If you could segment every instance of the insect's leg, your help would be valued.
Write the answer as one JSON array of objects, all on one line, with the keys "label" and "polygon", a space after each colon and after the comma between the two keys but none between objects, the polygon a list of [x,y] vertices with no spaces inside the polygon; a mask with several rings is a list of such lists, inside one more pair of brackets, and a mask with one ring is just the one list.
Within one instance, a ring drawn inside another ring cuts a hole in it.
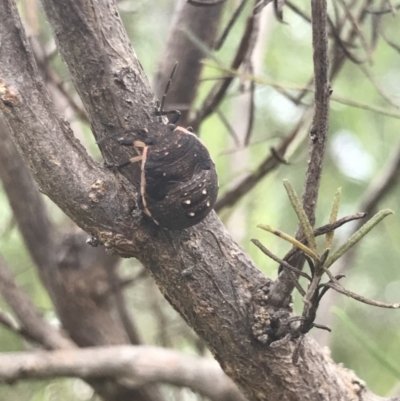
[{"label": "insect's leg", "polygon": [[169,117],[169,123],[175,124],[179,119],[181,116],[181,112],[178,110],[171,110],[166,113],[170,114],[174,114],[173,115],[170,119]]},{"label": "insect's leg", "polygon": [[146,143],[142,141],[136,140],[135,142],[134,140],[133,146],[137,148],[143,148],[147,146],[147,143]]},{"label": "insect's leg", "polygon": [[143,148],[147,145],[143,142],[138,140],[128,139],[118,139],[118,143],[123,146],[133,146],[139,148]]},{"label": "insect's leg", "polygon": [[141,155],[140,156],[136,156],[124,161],[117,164],[106,164],[106,167],[111,168],[121,168],[133,163],[141,161],[143,158]]},{"label": "insect's leg", "polygon": [[178,121],[181,115],[181,112],[178,110],[162,110],[158,109],[157,111],[156,109],[156,115],[159,116],[163,116],[172,114],[173,115],[170,119],[169,117],[169,123],[174,124]]},{"label": "insect's leg", "polygon": [[133,163],[141,161],[144,158],[141,155],[140,156],[136,156],[129,159],[118,164],[117,165],[116,167],[119,168],[121,168]]}]

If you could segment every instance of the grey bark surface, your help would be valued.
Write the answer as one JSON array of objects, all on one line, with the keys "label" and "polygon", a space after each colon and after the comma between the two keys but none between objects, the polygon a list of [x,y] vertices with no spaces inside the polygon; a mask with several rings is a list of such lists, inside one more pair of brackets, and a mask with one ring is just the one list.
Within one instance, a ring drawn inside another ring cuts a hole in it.
[{"label": "grey bark surface", "polygon": [[[294,344],[290,342],[273,348],[258,342],[253,334],[255,322],[268,327],[271,316],[289,311],[273,309],[267,299],[270,280],[264,276],[231,237],[214,212],[196,227],[179,232],[157,231],[144,221],[135,205],[136,187],[118,173],[111,172],[92,160],[74,137],[67,123],[59,118],[39,77],[14,5],[10,0],[1,0],[0,7],[2,45],[0,49],[0,108],[12,130],[13,137],[42,191],[82,228],[99,239],[109,249],[123,256],[138,258],[151,273],[166,298],[205,342],[225,371],[243,390],[249,400],[315,401],[320,400],[377,400],[351,372],[333,363],[328,354],[309,337],[305,338],[303,355],[297,366],[292,363]],[[124,32],[115,4],[110,1],[56,0],[43,0],[44,8],[55,35],[60,53],[67,64],[90,118],[96,138],[105,135],[103,123],[112,123],[122,132],[128,128],[145,126],[154,112],[154,98],[146,78]],[[106,140],[101,149],[106,160],[120,160],[129,152]],[[136,170],[132,168],[131,182],[135,183]]]}]

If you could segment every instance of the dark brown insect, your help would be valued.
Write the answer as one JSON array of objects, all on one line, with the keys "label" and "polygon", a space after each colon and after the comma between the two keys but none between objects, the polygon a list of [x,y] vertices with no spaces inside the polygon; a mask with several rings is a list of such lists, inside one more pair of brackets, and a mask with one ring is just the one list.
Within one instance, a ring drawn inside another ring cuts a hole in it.
[{"label": "dark brown insect", "polygon": [[155,113],[159,116],[174,114],[168,125],[160,122],[152,122],[144,129],[139,131],[144,140],[118,139],[119,143],[124,146],[133,146],[139,155],[117,165],[120,168],[136,162],[141,162],[140,193],[139,206],[143,213],[161,227],[174,230],[181,230],[192,226],[203,220],[212,209],[216,201],[218,192],[218,179],[214,164],[206,147],[190,128],[186,129],[170,122],[177,122],[181,113],[177,110],[166,111],[162,109],[176,66],[175,65],[160,106]]}]

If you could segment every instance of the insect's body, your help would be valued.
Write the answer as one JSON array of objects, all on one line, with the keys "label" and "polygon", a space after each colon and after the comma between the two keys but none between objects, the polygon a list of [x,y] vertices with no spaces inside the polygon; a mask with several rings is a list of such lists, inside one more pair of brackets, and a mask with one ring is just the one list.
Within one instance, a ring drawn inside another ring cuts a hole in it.
[{"label": "insect's body", "polygon": [[[158,225],[164,228],[176,230],[188,228],[198,223],[208,215],[216,201],[218,192],[218,179],[214,164],[206,147],[190,130],[172,124],[166,125],[161,122],[153,122],[148,125],[146,129],[139,130],[144,140],[135,140],[121,139],[117,141],[122,145],[135,147],[139,155],[117,165],[121,167],[137,162],[141,162],[140,196],[139,206],[143,213],[150,218]],[[169,122],[176,122],[181,114],[178,110],[164,111],[163,105],[176,65],[175,65],[160,107],[155,113],[159,116],[170,114],[175,115]]]},{"label": "insect's body", "polygon": [[[193,226],[205,218],[212,209],[218,195],[218,182],[214,164],[211,159],[208,150],[194,134],[181,127],[169,126],[170,132],[143,149],[141,184],[141,199],[140,206],[144,213],[161,226],[171,229],[181,229]],[[148,131],[150,136],[153,128],[150,124]]]},{"label": "insect's body", "polygon": [[[184,128],[171,125],[166,126],[159,123],[152,123],[146,131],[147,135],[146,142],[129,140],[119,140],[121,145],[134,146],[140,154],[118,165],[119,168],[135,162],[141,162],[140,190],[139,206],[145,215],[149,217],[158,225],[162,227],[175,230],[188,228],[198,223],[208,215],[216,201],[218,193],[218,179],[214,164],[207,149],[199,139],[192,133]],[[158,129],[157,135],[153,137],[151,133]],[[164,135],[160,136],[160,130]]]}]

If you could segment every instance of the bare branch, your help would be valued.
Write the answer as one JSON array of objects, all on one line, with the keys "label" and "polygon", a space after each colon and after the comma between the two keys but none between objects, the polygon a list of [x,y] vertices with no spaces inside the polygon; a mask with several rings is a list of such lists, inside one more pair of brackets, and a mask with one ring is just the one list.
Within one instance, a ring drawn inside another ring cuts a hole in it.
[{"label": "bare branch", "polygon": [[91,379],[108,377],[117,379],[124,382],[130,387],[135,388],[151,383],[160,382],[189,388],[215,401],[242,401],[246,400],[233,383],[223,372],[217,362],[209,359],[184,356],[178,352],[161,348],[136,346],[116,346],[114,347],[100,347],[75,350],[63,350],[47,352],[0,354],[0,382],[12,382],[28,379],[41,379],[59,377],[73,377],[85,379]]},{"label": "bare branch", "polygon": [[312,0],[312,15],[314,59],[314,71],[315,75],[314,114],[310,136],[310,144],[309,161],[306,176],[306,180],[303,191],[303,206],[311,224],[313,225],[315,221],[315,210],[318,197],[319,186],[322,170],[322,165],[324,154],[326,138],[328,128],[330,87],[328,73],[328,44],[326,28],[327,20],[326,1]]},{"label": "bare branch", "polygon": [[314,234],[315,236],[319,236],[325,234],[334,230],[347,223],[352,221],[361,219],[365,217],[366,217],[367,213],[363,212],[362,212],[352,215],[346,216],[342,218],[331,224],[327,224],[318,228],[314,230]]}]

